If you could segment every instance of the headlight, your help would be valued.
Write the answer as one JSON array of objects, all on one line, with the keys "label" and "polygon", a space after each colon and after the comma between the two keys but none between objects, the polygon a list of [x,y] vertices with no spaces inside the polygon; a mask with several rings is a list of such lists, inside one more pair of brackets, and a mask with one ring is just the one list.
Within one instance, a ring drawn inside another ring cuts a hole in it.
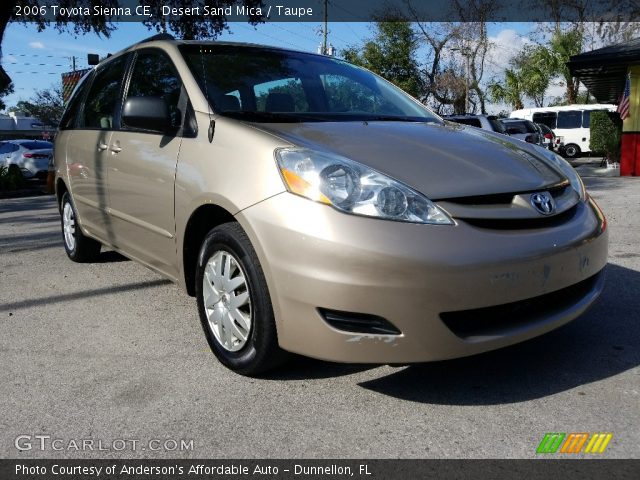
[{"label": "headlight", "polygon": [[559,155],[545,148],[539,147],[536,146],[536,152],[541,154],[563,173],[569,181],[572,187],[579,196],[580,200],[584,201],[586,198],[586,190],[580,177],[573,167],[563,158]]},{"label": "headlight", "polygon": [[427,198],[403,184],[368,167],[343,157],[299,148],[276,149],[275,156],[284,182],[290,192],[324,204],[330,205],[343,212],[358,215],[417,223],[450,225],[454,223],[447,214]]}]

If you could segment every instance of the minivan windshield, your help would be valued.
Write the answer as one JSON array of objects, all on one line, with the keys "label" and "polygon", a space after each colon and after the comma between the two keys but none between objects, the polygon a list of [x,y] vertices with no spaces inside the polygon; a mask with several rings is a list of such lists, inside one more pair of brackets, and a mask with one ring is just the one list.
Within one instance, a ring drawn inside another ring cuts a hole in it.
[{"label": "minivan windshield", "polygon": [[443,123],[441,119],[396,87],[367,71],[343,61],[317,55],[266,48],[223,44],[185,44],[180,46],[181,52],[214,111],[225,116],[259,122],[356,121],[405,121]]}]

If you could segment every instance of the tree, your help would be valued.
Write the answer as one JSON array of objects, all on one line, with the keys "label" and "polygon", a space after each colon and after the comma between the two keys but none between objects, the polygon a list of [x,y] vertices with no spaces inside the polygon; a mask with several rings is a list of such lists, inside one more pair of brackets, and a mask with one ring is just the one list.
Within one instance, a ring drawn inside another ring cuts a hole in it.
[{"label": "tree", "polygon": [[612,162],[618,162],[620,158],[621,138],[622,122],[617,113],[612,113],[605,111],[592,111],[590,117],[590,149],[595,152],[603,153],[608,160]]},{"label": "tree", "polygon": [[552,71],[562,77],[566,90],[566,99],[569,104],[575,104],[577,99],[579,88],[579,80],[571,75],[567,63],[572,55],[576,55],[582,52],[583,38],[583,32],[579,29],[563,31],[558,30],[554,33],[549,43],[548,50]]},{"label": "tree", "polygon": [[46,125],[50,126],[54,126],[58,125],[62,117],[64,110],[64,102],[62,93],[62,89],[59,84],[48,89],[38,90],[30,100],[26,101],[22,100],[18,102],[14,108],[10,109],[12,111],[20,111],[29,116],[35,117]]},{"label": "tree", "polygon": [[376,25],[376,33],[374,39],[368,41],[361,47],[352,46],[344,51],[343,55],[346,60],[369,69],[386,79],[416,98],[421,96],[423,89],[417,62],[417,43],[416,36],[409,23],[405,21],[378,21]]},{"label": "tree", "polygon": [[[43,15],[17,16],[17,5],[35,7],[46,6],[50,7],[51,3],[44,0],[19,0],[15,2],[0,2],[0,61],[2,57],[2,43],[8,22],[25,23],[35,23],[39,32],[52,25],[60,32],[69,32],[76,35],[86,34],[92,32],[107,38],[116,28],[109,15],[84,15],[80,13],[67,16],[58,15],[55,20],[50,20]],[[189,16],[185,15],[172,17],[167,20],[162,14],[162,6],[175,7],[185,7],[185,0],[149,0],[144,3],[150,6],[151,15],[142,23],[151,30],[172,32],[180,38],[191,39],[216,38],[227,26],[227,20],[225,16]],[[103,13],[111,8],[116,8],[124,6],[126,2],[118,0],[102,0],[98,3],[94,0],[58,0],[54,3],[62,8],[78,7],[91,9],[93,14],[92,6],[100,4]],[[202,4],[211,7],[224,7],[237,4],[237,0],[204,0]],[[0,89],[5,88],[10,82],[10,78],[0,64]],[[243,5],[254,8],[262,6],[262,0],[242,0]],[[255,25],[263,21],[263,16],[256,14],[251,14],[248,19],[250,24]]]},{"label": "tree", "polygon": [[14,87],[10,80],[9,79],[9,83],[5,83],[4,85],[0,85],[0,110],[4,110],[6,108],[6,104],[4,102],[3,98],[10,94],[14,92]]},{"label": "tree", "polygon": [[555,71],[554,60],[552,60],[550,51],[545,47],[538,45],[528,45],[510,62],[519,77],[522,93],[525,96],[532,99],[537,107],[544,107],[545,94],[554,75]]},{"label": "tree", "polygon": [[[454,113],[465,113],[464,99],[465,93],[465,85],[468,83],[471,112],[479,111],[486,114],[486,101],[483,80],[486,57],[491,49],[486,26],[489,18],[496,7],[493,2],[486,0],[479,0],[472,2],[463,2],[455,0],[451,3],[452,17],[462,21],[456,22],[421,22],[420,19],[425,17],[410,0],[405,0],[407,9],[416,25],[422,41],[428,46],[424,63],[425,91],[422,101],[426,103],[435,100],[435,108],[440,112],[444,104],[453,107]],[[460,52],[464,58],[460,59],[450,55],[452,51]],[[468,58],[469,72],[463,66]]]},{"label": "tree", "polygon": [[502,102],[510,105],[514,110],[523,109],[523,103],[522,99],[524,92],[522,79],[519,72],[509,69],[505,69],[505,79],[503,83],[495,82],[489,85],[489,92],[491,97],[494,102]]}]

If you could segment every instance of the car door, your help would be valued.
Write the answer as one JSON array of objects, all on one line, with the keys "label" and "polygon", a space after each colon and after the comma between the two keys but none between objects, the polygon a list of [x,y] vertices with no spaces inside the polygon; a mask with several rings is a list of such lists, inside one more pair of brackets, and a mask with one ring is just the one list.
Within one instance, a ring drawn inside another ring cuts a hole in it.
[{"label": "car door", "polygon": [[114,230],[108,213],[109,203],[107,185],[107,163],[109,159],[108,147],[117,117],[121,100],[122,86],[128,59],[128,55],[121,55],[109,61],[98,69],[90,85],[76,128],[66,143],[66,158],[71,192],[81,224],[84,229],[107,244],[114,245]]},{"label": "car door", "polygon": [[172,278],[177,278],[174,202],[174,185],[176,166],[183,133],[181,128],[188,100],[181,80],[170,58],[162,50],[150,48],[137,51],[134,55],[128,89],[125,95],[125,103],[129,97],[162,97],[167,103],[171,117],[172,130],[165,134],[128,127],[124,119],[111,138],[108,152],[110,213],[115,227],[117,245],[130,255]]}]

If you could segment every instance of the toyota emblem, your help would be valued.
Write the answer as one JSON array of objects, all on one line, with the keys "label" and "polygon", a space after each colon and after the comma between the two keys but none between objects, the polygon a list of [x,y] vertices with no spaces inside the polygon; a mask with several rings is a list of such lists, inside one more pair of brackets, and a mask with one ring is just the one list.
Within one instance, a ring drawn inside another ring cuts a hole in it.
[{"label": "toyota emblem", "polygon": [[547,192],[533,193],[530,198],[531,205],[539,212],[544,215],[550,215],[554,213],[556,208],[554,198]]}]

